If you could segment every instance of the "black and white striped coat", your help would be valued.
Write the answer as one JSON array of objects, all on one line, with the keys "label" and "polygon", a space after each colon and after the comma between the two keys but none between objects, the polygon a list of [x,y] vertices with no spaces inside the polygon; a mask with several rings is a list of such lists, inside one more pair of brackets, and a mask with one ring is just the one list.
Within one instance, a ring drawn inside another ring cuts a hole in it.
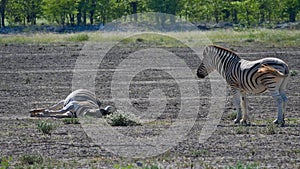
[{"label": "black and white striped coat", "polygon": [[108,114],[112,112],[112,107],[108,106],[104,109],[100,109],[101,103],[99,100],[95,95],[95,94],[88,90],[84,89],[78,89],[69,94],[65,99],[60,101],[56,104],[48,108],[36,109],[31,110],[30,113],[32,117],[36,116],[41,117],[48,117],[65,118],[70,117],[87,116],[85,115],[96,117],[101,117]]},{"label": "black and white striped coat", "polygon": [[253,61],[249,61],[241,58],[236,53],[232,51],[219,46],[211,45],[206,47],[203,53],[203,60],[199,67],[197,71],[197,76],[200,78],[205,78],[208,74],[214,70],[218,71],[225,79],[227,83],[231,86],[234,96],[234,103],[237,109],[237,117],[234,123],[247,123],[248,118],[247,111],[247,107],[246,94],[251,93],[258,94],[268,90],[276,101],[278,109],[278,116],[274,123],[280,124],[284,125],[284,115],[286,104],[287,98],[285,92],[285,90],[289,76],[289,69],[287,64],[283,61],[277,58],[266,58],[258,60]]}]

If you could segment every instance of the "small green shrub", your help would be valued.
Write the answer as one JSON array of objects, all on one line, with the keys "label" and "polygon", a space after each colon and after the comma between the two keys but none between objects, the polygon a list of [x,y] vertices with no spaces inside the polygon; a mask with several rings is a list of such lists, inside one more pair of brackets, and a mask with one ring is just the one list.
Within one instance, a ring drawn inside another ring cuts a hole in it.
[{"label": "small green shrub", "polygon": [[162,168],[157,165],[153,165],[152,163],[152,165],[144,167],[143,169],[160,169]]},{"label": "small green shrub", "polygon": [[241,125],[239,125],[239,126],[235,128],[236,135],[237,134],[249,134],[249,127]]},{"label": "small green shrub", "polygon": [[30,84],[31,82],[31,80],[28,76],[25,81],[25,84]]},{"label": "small green shrub", "polygon": [[24,165],[29,165],[38,164],[42,164],[43,162],[43,157],[40,155],[25,155],[21,157],[20,160],[21,164]]},{"label": "small green shrub", "polygon": [[10,162],[12,161],[12,157],[7,158],[3,157],[5,158],[0,158],[0,169],[6,169],[10,168]]},{"label": "small green shrub", "polygon": [[265,131],[265,134],[270,135],[276,134],[276,125],[271,121],[270,120],[267,124]]},{"label": "small green shrub", "polygon": [[63,118],[63,123],[66,124],[80,124],[79,119],[77,118],[65,118],[64,120]]},{"label": "small green shrub", "polygon": [[290,73],[291,76],[297,76],[298,75],[298,71],[296,70],[291,70]]},{"label": "small green shrub", "polygon": [[56,129],[55,128],[53,124],[52,123],[48,123],[44,121],[40,122],[36,124],[37,126],[38,131],[43,132],[41,133],[51,135],[52,130]]},{"label": "small green shrub", "polygon": [[227,166],[226,169],[255,169],[259,168],[257,164],[256,163],[248,164],[243,164],[240,162],[239,162],[234,166]]},{"label": "small green shrub", "polygon": [[288,118],[285,120],[289,123],[287,124],[294,124],[292,125],[300,124],[300,119],[296,118]]},{"label": "small green shrub", "polygon": [[89,40],[89,36],[86,34],[77,34],[73,35],[67,38],[67,41],[74,42],[79,42],[88,41]]},{"label": "small green shrub", "polygon": [[232,120],[232,121],[236,119],[237,112],[231,112],[231,113],[226,116],[226,117],[228,120]]},{"label": "small green shrub", "polygon": [[210,154],[209,153],[209,151],[207,150],[196,150],[192,151],[190,155],[194,157],[198,157],[206,155]]},{"label": "small green shrub", "polygon": [[117,111],[112,114],[108,115],[106,118],[108,123],[113,126],[136,126],[141,125],[141,124],[137,118],[132,114],[131,113],[127,113],[119,111]]},{"label": "small green shrub", "polygon": [[116,164],[114,166],[115,169],[134,169],[134,166],[130,164],[126,166],[123,166]]}]

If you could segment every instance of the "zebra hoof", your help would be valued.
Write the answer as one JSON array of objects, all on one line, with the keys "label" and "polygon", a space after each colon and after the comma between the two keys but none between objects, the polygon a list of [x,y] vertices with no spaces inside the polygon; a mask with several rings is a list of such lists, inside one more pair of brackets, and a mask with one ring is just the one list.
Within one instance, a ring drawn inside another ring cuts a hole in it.
[{"label": "zebra hoof", "polygon": [[283,120],[279,120],[277,119],[272,122],[278,126],[283,127],[284,127],[285,121]]},{"label": "zebra hoof", "polygon": [[241,120],[239,119],[235,119],[234,122],[234,124],[239,124]]},{"label": "zebra hoof", "polygon": [[250,122],[246,122],[248,121],[243,119],[241,120],[240,121],[241,125],[246,126],[250,126],[252,124]]}]

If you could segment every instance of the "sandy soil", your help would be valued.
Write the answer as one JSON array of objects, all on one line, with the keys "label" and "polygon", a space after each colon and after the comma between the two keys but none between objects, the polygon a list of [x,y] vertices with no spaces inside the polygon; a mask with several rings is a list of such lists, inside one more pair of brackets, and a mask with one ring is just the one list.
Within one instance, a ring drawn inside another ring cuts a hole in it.
[{"label": "sandy soil", "polygon": [[[79,57],[84,57],[88,53],[82,52],[85,47],[81,44],[0,44],[0,157],[13,157],[9,165],[16,166],[21,165],[23,156],[38,155],[43,157],[44,161],[41,165],[47,166],[74,167],[116,168],[120,166],[147,166],[154,165],[166,168],[201,168],[235,166],[240,163],[244,166],[256,165],[264,168],[300,168],[300,104],[299,75],[291,77],[287,90],[289,99],[286,116],[287,120],[286,127],[274,127],[268,122],[275,119],[277,113],[275,103],[268,93],[259,96],[249,95],[252,126],[248,127],[237,126],[232,124],[232,112],[234,112],[230,93],[224,94],[226,101],[221,120],[215,131],[204,143],[199,143],[199,137],[208,115],[211,93],[209,80],[196,81],[202,98],[198,100],[188,97],[181,98],[183,89],[177,84],[178,80],[184,81],[185,86],[195,80],[184,77],[177,79],[172,78],[172,75],[158,69],[149,69],[135,74],[130,83],[129,91],[130,103],[139,111],[146,111],[148,106],[161,100],[155,96],[153,103],[148,99],[154,88],[164,92],[167,99],[165,110],[159,114],[153,114],[152,121],[137,127],[114,127],[115,130],[128,137],[140,139],[158,136],[171,127],[173,123],[180,117],[181,105],[184,100],[188,100],[187,103],[193,106],[200,104],[200,108],[194,125],[185,134],[184,139],[171,146],[166,141],[166,147],[170,146],[165,153],[153,157],[133,159],[119,156],[104,147],[111,146],[117,146],[110,142],[105,145],[94,143],[82,124],[64,125],[61,119],[48,119],[30,118],[28,112],[31,108],[35,108],[48,106],[62,99],[72,91],[73,70]],[[120,75],[126,75],[126,71],[130,72],[130,65],[128,69],[118,66],[128,56],[138,49],[147,49],[147,45],[138,45],[117,46],[108,52],[105,45],[92,50],[100,55],[107,53],[97,71],[95,79],[95,91],[104,105],[116,104],[110,92],[114,72],[121,72]],[[239,52],[243,58],[252,60],[265,57],[277,57],[286,61],[292,70],[300,70],[300,47],[281,48],[269,47],[264,47],[259,44],[253,43],[245,45],[234,45],[220,44]],[[190,68],[194,71],[199,62],[187,48],[164,48],[156,51],[158,56],[163,49],[176,54],[185,61]],[[57,127],[50,135],[44,135],[37,130],[36,123],[42,120],[52,123]],[[141,52],[144,58],[149,58],[147,52]],[[184,117],[178,127],[182,127],[185,121]],[[174,69],[180,69],[174,61]],[[171,66],[173,60],[166,60]],[[121,87],[124,81],[117,81]],[[129,61],[136,62],[133,57]],[[89,68],[90,63],[83,66]],[[174,136],[166,135],[166,139]],[[125,90],[120,88],[115,90]]]}]

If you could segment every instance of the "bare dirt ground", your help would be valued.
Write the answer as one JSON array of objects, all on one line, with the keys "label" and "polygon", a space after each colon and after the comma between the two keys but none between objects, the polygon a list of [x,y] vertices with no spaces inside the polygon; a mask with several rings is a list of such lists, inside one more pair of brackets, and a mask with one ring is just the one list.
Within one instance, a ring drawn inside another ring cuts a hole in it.
[{"label": "bare dirt ground", "polygon": [[[230,94],[226,94],[226,106],[220,122],[212,136],[203,143],[199,144],[199,136],[204,123],[207,119],[209,103],[205,98],[210,96],[210,84],[206,81],[198,81],[200,93],[203,97],[199,103],[201,107],[195,123],[185,138],[166,152],[155,157],[134,159],[119,156],[109,151],[102,145],[94,144],[80,124],[64,125],[61,119],[48,119],[30,118],[28,112],[33,108],[48,106],[66,97],[72,90],[73,71],[77,58],[84,55],[81,51],[84,44],[0,44],[0,158],[11,158],[9,165],[13,167],[24,165],[24,156],[40,155],[44,160],[37,165],[44,166],[62,168],[110,168],[122,166],[140,166],[144,167],[153,165],[165,168],[216,168],[241,165],[246,166],[257,166],[263,168],[300,168],[300,100],[299,75],[291,77],[286,91],[289,98],[286,116],[286,126],[282,128],[270,125],[269,121],[274,120],[277,114],[275,103],[268,93],[259,96],[251,95],[249,99],[252,108],[251,113],[252,126],[246,127],[233,125],[232,120],[233,107]],[[149,123],[136,127],[115,127],[116,130],[127,136],[138,138],[149,137],[160,134],[160,132],[169,127],[179,114],[181,99],[189,99],[193,102],[192,98],[180,98],[180,89],[170,75],[156,70],[151,70],[140,73],[133,78],[129,94],[133,105],[139,110],[145,110],[149,104],[149,92],[158,87],[164,92],[169,99],[165,111],[157,117],[155,122]],[[252,60],[265,57],[277,57],[286,61],[289,65],[291,70],[300,70],[300,47],[277,48],[273,47],[264,47],[256,43],[249,43],[238,45],[219,44],[237,51],[243,58]],[[114,71],[127,71],[125,70],[113,70],[120,61],[120,57],[130,54],[134,49],[128,45],[128,47],[113,51],[107,57],[107,63],[97,71],[95,91],[97,95],[106,104],[115,104],[110,95],[110,82]],[[56,128],[51,135],[44,135],[37,130],[36,123],[42,120],[55,124]],[[164,49],[188,58],[192,55],[185,47]],[[157,80],[168,79],[168,83],[142,83],[146,81]],[[189,66],[196,68],[199,62],[191,62]],[[105,47],[97,49],[99,53],[106,50]]]}]

